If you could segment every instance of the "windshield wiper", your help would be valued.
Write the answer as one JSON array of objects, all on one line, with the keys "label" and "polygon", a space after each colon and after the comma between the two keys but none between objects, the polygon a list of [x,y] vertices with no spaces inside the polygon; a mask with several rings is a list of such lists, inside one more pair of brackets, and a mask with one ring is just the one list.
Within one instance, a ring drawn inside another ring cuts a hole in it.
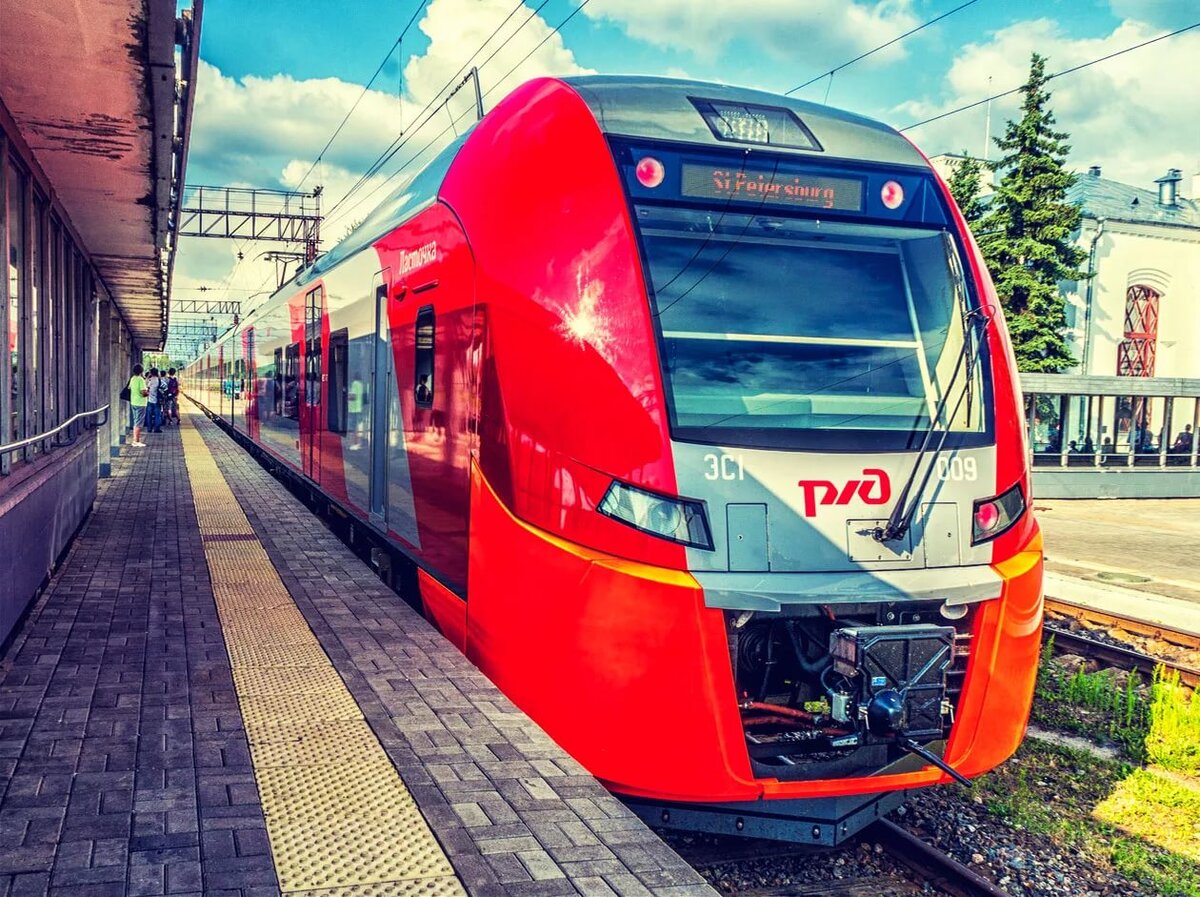
[{"label": "windshield wiper", "polygon": [[[964,330],[969,336],[964,342],[951,378],[937,405],[911,472],[902,489],[886,525],[873,529],[872,534],[878,542],[901,541],[908,533],[932,473],[943,450],[950,431],[949,422],[956,418],[964,400],[972,391],[975,367],[980,355],[991,316],[986,314],[983,309],[973,309],[964,316]],[[949,418],[942,417],[960,374],[965,368],[967,379]],[[929,458],[923,477],[910,503],[909,497],[926,455],[934,441],[935,428],[941,426],[936,446]],[[983,322],[981,327],[975,327],[976,322]],[[970,343],[974,335],[974,346]]]}]

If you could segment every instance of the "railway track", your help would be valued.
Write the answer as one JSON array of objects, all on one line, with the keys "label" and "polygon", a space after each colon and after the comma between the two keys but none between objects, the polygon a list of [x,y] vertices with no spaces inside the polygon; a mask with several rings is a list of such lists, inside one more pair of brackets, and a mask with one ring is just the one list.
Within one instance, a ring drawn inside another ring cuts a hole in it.
[{"label": "railway track", "polygon": [[[1163,666],[1170,672],[1178,673],[1181,683],[1193,690],[1200,686],[1200,670],[1190,664],[1145,653],[1098,639],[1088,631],[1071,630],[1053,621],[1047,621],[1044,628],[1046,637],[1054,637],[1056,649],[1096,660],[1107,665],[1135,671],[1149,678],[1153,675],[1156,667]],[[1046,610],[1086,624],[1119,631],[1158,641],[1200,654],[1200,637],[1148,622],[1119,616],[1058,600],[1047,599],[1045,603]]]},{"label": "railway track", "polygon": [[944,893],[958,897],[1009,897],[1008,893],[957,860],[917,837],[906,829],[884,818],[876,823],[869,830],[891,856]]},{"label": "railway track", "polygon": [[[1009,897],[1008,893],[956,860],[889,820],[881,820],[863,832],[853,845],[863,841],[878,845],[895,863],[912,873],[912,878],[896,874],[796,883],[786,885],[738,890],[739,897],[877,897],[881,894],[900,895],[928,893],[920,888],[927,883],[940,893],[954,897]],[[837,856],[838,850],[829,851],[783,842],[746,841],[723,845],[717,853],[707,848],[678,851],[684,859],[697,868],[710,868],[735,865],[742,863],[810,857],[819,862]]]}]

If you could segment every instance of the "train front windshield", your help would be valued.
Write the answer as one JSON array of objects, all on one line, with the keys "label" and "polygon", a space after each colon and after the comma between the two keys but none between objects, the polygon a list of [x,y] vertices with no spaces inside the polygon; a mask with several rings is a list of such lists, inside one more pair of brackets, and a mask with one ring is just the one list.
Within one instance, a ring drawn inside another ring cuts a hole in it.
[{"label": "train front windshield", "polygon": [[728,445],[855,450],[905,449],[919,443],[948,391],[941,416],[950,433],[947,445],[979,444],[986,428],[983,364],[967,365],[954,377],[969,337],[964,319],[968,300],[954,240],[943,230],[644,204],[634,208],[658,331],[674,436],[682,440]]}]

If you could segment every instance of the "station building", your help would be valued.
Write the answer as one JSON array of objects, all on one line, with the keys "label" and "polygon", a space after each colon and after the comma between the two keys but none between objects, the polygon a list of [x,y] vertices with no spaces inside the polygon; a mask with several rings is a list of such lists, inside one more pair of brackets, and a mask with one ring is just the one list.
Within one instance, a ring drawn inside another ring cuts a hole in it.
[{"label": "station building", "polygon": [[1065,285],[1072,352],[1080,364],[1074,373],[1095,376],[1200,378],[1200,218],[1200,202],[1196,197],[1200,173],[1186,183],[1182,170],[1173,168],[1150,185],[1131,185],[1102,177],[1101,166],[1092,166],[1069,190],[1069,200],[1081,207],[1083,221],[1075,242],[1087,253],[1092,279]]},{"label": "station building", "polygon": [[0,279],[0,332],[5,335],[7,357],[0,366],[0,641],[9,635],[84,518],[124,436],[127,407],[117,398],[141,352],[162,347],[167,327],[168,296],[175,249],[173,235],[186,160],[194,80],[198,57],[199,8],[178,14],[173,0],[119,0],[83,5],[65,0],[0,3],[0,212],[0,246],[4,247],[4,272]]},{"label": "station building", "polygon": [[1197,431],[1200,427],[1200,227],[1199,174],[1187,178],[1175,167],[1149,185],[1132,185],[1103,177],[1101,166],[1092,166],[1070,189],[1068,197],[1083,213],[1075,244],[1087,254],[1082,266],[1092,277],[1060,285],[1067,303],[1068,345],[1078,364],[1064,375],[1023,374],[1037,489],[1044,497],[1200,497]]},{"label": "station building", "polygon": [[[1190,177],[1175,167],[1152,183],[1133,185],[1103,177],[1101,166],[1091,166],[1068,191],[1068,201],[1080,207],[1082,219],[1073,241],[1085,254],[1084,268],[1091,277],[1059,284],[1066,302],[1067,344],[1078,364],[1063,374],[1022,374],[1036,492],[1045,498],[1136,497],[1200,497],[1200,466],[1197,455],[1200,427],[1200,162]],[[942,154],[929,159],[941,176],[948,180],[965,157],[960,154]],[[985,201],[995,193],[994,177],[983,176],[980,195]]]}]

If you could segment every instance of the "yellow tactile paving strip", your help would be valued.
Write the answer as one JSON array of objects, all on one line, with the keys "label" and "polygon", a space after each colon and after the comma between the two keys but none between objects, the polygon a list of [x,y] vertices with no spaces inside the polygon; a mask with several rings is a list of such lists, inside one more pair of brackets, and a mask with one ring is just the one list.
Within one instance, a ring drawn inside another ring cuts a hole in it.
[{"label": "yellow tactile paving strip", "polygon": [[274,861],[282,892],[307,897],[367,897],[466,895],[448,861],[391,762],[285,587],[198,431],[187,418],[181,431],[186,463],[220,619],[232,665],[235,686],[247,734]]}]

